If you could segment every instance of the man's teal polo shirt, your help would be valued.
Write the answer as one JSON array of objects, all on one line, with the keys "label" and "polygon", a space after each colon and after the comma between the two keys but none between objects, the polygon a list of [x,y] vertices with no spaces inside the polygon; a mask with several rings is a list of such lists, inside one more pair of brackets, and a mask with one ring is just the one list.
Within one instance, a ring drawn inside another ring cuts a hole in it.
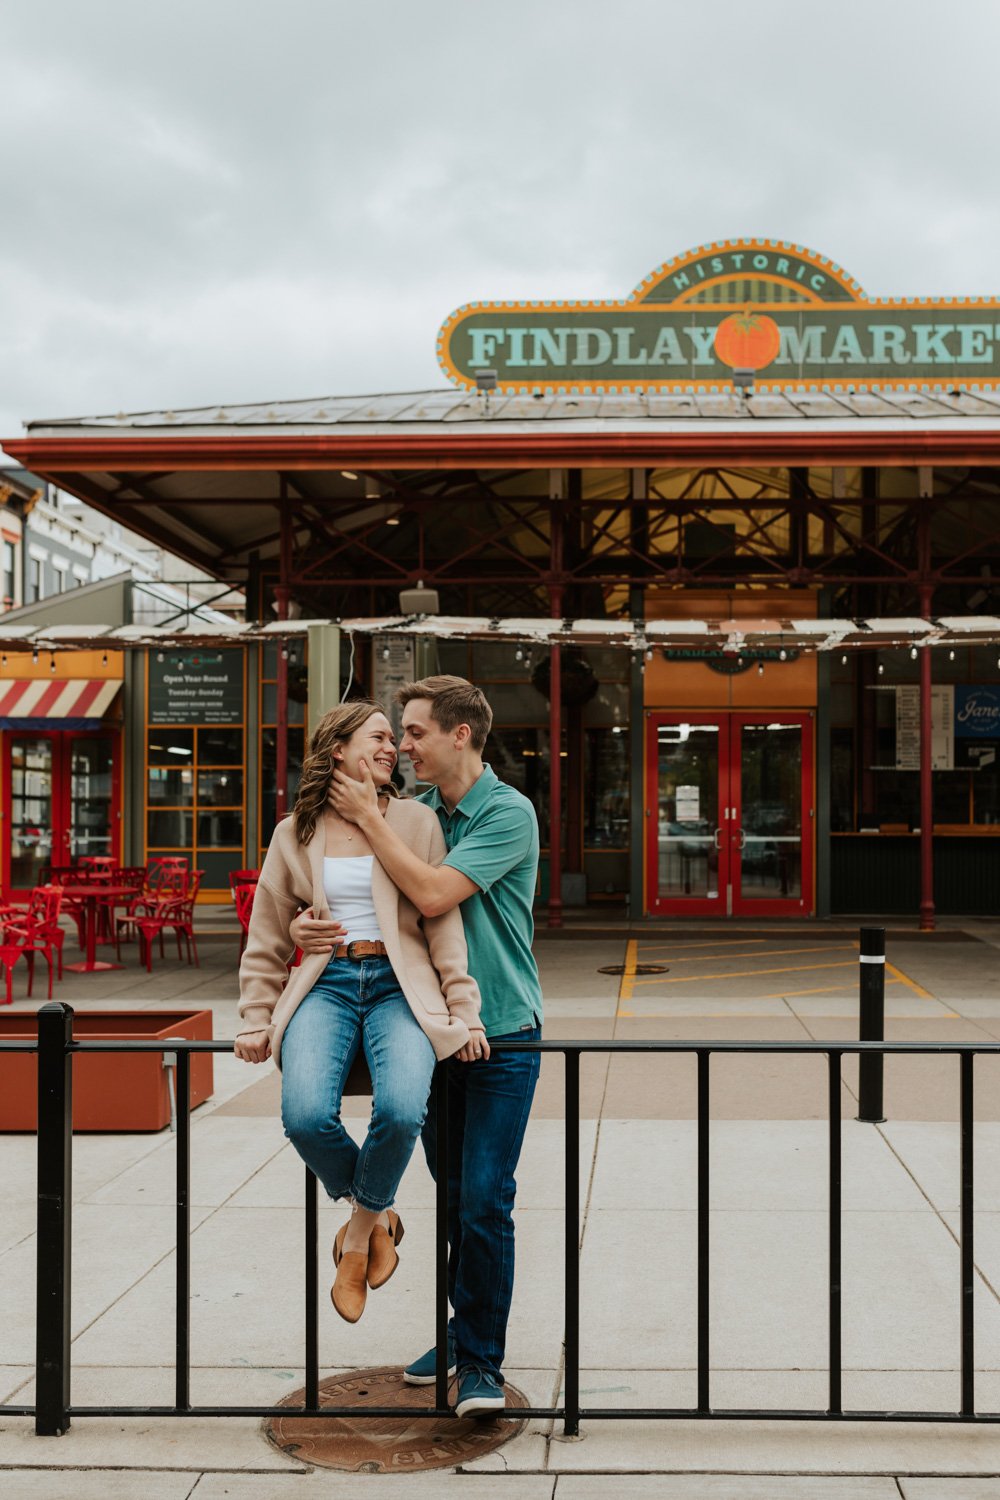
[{"label": "man's teal polo shirt", "polygon": [[478,983],[482,998],[482,1019],[487,1036],[502,1036],[542,1022],[542,996],[537,968],[532,951],[533,927],[532,910],[539,854],[537,815],[530,801],[514,788],[500,781],[488,764],[450,815],[436,786],[416,799],[430,805],[438,814],[448,851],[444,863],[464,873],[479,889],[460,905],[468,947],[470,972]]}]

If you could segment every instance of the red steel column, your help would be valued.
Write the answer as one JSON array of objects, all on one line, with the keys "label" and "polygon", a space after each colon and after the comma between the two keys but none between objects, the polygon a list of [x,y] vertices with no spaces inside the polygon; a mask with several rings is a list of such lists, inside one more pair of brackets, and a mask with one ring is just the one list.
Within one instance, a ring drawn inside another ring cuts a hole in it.
[{"label": "red steel column", "polygon": [[[553,641],[550,652],[550,719],[549,724],[550,762],[549,811],[549,884],[548,927],[561,928],[563,906],[561,894],[562,868],[561,832],[562,828],[562,782],[561,751],[562,729],[561,690],[561,646]],[[563,518],[557,502],[550,509],[551,579],[550,584],[550,613],[553,618],[561,620],[563,609],[562,569],[563,565]]]},{"label": "red steel column", "polygon": [[[276,695],[277,699],[276,742],[276,822],[280,822],[287,813],[288,682],[288,641],[283,638],[278,643]],[[287,620],[290,592],[288,584],[290,572],[292,534],[288,511],[286,480],[281,476],[279,573],[279,583],[275,590],[278,620]]]},{"label": "red steel column", "polygon": [[[919,921],[920,931],[933,931],[935,926],[933,848],[932,692],[932,661],[930,648],[925,646],[920,653],[920,879],[921,887]],[[917,536],[920,614],[925,619],[930,618],[933,593],[931,579],[932,562],[930,529],[931,515],[928,498],[933,492],[933,469],[920,469],[920,490],[924,500],[918,520]]]},{"label": "red steel column", "polygon": [[[928,646],[920,651],[920,886],[920,931],[934,931],[935,925],[933,846],[932,716],[932,653]],[[920,612],[925,619],[930,616],[932,592],[928,585],[920,588]]]}]

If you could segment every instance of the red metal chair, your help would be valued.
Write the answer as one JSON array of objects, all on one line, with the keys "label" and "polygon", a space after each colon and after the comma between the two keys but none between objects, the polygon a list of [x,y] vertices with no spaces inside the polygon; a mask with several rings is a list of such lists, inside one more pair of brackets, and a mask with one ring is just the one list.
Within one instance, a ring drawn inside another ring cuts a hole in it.
[{"label": "red metal chair", "polygon": [[0,963],[4,965],[6,984],[6,1004],[12,1004],[12,974],[14,965],[22,955],[28,964],[28,996],[32,996],[35,955],[40,952],[48,965],[48,999],[52,999],[53,983],[53,953],[59,957],[59,972],[61,978],[61,946],[64,934],[58,922],[63,895],[60,887],[51,885],[32,890],[27,908],[23,908],[23,915],[5,914],[2,923],[2,939],[0,943]]},{"label": "red metal chair", "polygon": [[187,960],[190,964],[193,950],[195,966],[200,966],[194,930],[194,908],[204,871],[196,870],[191,872],[186,891],[183,897],[168,903],[163,922],[163,927],[174,929],[178,947],[178,958],[181,958],[181,936],[185,938],[187,953]]},{"label": "red metal chair", "polygon": [[[168,863],[164,861],[151,861],[146,871],[146,880],[134,898],[127,903],[124,914],[115,919],[114,936],[117,958],[121,958],[121,940],[134,934],[138,935],[138,922],[141,917],[151,919],[156,916],[162,901],[182,898],[186,892],[190,876],[185,863]],[[162,932],[161,928],[161,955],[163,956]]]},{"label": "red metal chair", "polygon": [[237,887],[248,884],[256,884],[259,878],[260,873],[259,869],[230,870],[228,877],[231,891],[235,902]]},{"label": "red metal chair", "polygon": [[237,916],[241,929],[241,936],[239,952],[241,958],[246,946],[254,898],[257,886],[257,880],[247,881],[234,886],[233,891]]}]

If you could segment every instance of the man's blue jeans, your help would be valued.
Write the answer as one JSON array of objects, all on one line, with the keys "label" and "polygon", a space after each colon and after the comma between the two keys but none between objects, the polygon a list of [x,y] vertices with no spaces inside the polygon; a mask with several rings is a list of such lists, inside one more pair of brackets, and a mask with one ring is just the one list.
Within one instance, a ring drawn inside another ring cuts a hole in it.
[{"label": "man's blue jeans", "polygon": [[[282,1040],[282,1119],[286,1133],[331,1198],[351,1197],[362,1208],[377,1211],[390,1207],[424,1121],[435,1062],[434,1050],[414,1017],[387,958],[356,960],[332,958],[318,981],[293,1014]],[[363,1046],[373,1085],[373,1109],[367,1136],[359,1149],[341,1122],[342,1091],[359,1046]]]},{"label": "man's blue jeans", "polygon": [[[496,1052],[486,1061],[464,1064],[451,1060],[438,1070],[422,1135],[424,1150],[433,1177],[436,1164],[436,1123],[434,1091],[445,1076],[448,1081],[449,1183],[449,1289],[459,1369],[472,1363],[490,1372],[500,1383],[514,1279],[514,1229],[512,1215],[516,1188],[515,1173],[540,1067],[539,1052]],[[542,1031],[537,1027],[490,1039],[491,1048],[503,1041],[539,1040]]]}]

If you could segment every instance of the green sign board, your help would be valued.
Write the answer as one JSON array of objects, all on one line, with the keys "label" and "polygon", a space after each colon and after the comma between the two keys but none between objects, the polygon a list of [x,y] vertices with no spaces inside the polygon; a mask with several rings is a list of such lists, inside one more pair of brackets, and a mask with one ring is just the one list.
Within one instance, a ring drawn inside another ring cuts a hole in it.
[{"label": "green sign board", "polygon": [[150,652],[148,656],[148,723],[154,725],[221,725],[242,723],[244,716],[244,669],[243,652],[239,649]]},{"label": "green sign board", "polygon": [[473,303],[460,309],[445,322],[438,339],[438,357],[450,380],[473,388],[482,370],[496,371],[498,387],[505,391],[702,390],[731,384],[736,371],[745,372],[756,388],[843,389],[988,387],[1000,384],[1000,301],[992,299],[869,299],[839,266],[805,249],[763,240],[742,240],[701,249],[663,265],[625,301]]}]

